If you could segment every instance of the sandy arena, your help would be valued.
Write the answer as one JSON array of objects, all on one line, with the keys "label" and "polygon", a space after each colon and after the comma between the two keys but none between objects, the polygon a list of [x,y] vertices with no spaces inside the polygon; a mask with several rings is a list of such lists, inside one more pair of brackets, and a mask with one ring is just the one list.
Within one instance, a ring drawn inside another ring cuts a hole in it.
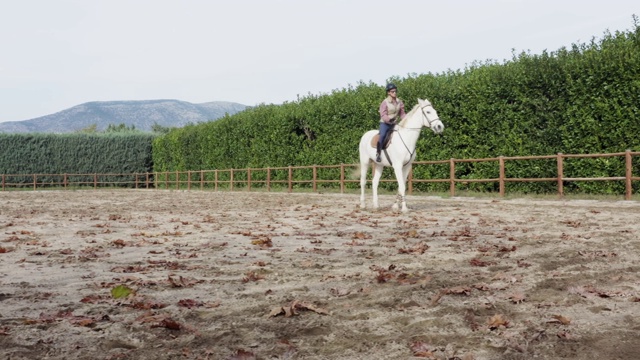
[{"label": "sandy arena", "polygon": [[408,196],[409,214],[394,213],[390,209],[394,196],[381,196],[381,210],[359,209],[359,195],[133,190],[18,191],[0,192],[0,359],[414,359],[638,359],[640,352],[640,203],[633,201],[582,201]]}]

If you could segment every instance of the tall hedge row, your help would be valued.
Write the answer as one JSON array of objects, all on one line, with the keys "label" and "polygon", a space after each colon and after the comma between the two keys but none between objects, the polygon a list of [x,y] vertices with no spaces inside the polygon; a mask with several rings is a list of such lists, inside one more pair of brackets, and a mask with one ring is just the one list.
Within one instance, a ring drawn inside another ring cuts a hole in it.
[{"label": "tall hedge row", "polygon": [[[0,134],[0,173],[7,174],[119,174],[142,173],[153,171],[151,151],[152,140],[155,135],[149,134],[127,134],[112,133],[108,134]],[[33,181],[33,177],[25,177],[22,179],[12,178],[12,182],[23,182],[27,183]],[[45,177],[40,177],[40,181],[59,181],[59,179],[49,179]],[[84,181],[92,181],[89,177]],[[83,181],[77,177],[75,181]]]},{"label": "tall hedge row", "polygon": [[[476,62],[461,70],[393,78],[408,109],[414,106],[419,98],[427,98],[432,101],[446,127],[443,136],[435,136],[425,129],[418,143],[418,160],[514,156],[621,152],[627,149],[640,151],[640,28],[634,15],[634,28],[628,31],[604,34],[601,38],[552,52],[514,54],[511,60],[503,62]],[[242,168],[358,163],[358,141],[364,131],[378,127],[378,105],[385,95],[383,86],[362,82],[327,94],[311,94],[281,105],[261,105],[214,122],[177,129],[154,140],[153,159],[156,171]],[[573,177],[618,176],[624,173],[624,160],[604,159],[569,159],[565,161],[565,175]],[[506,164],[509,177],[555,177],[556,165],[554,160],[532,160]],[[495,163],[462,163],[455,169],[458,178],[496,178],[499,170]],[[620,192],[624,184],[612,182],[582,182],[567,184],[567,191],[596,192]],[[423,166],[415,169],[419,177],[448,178],[448,166]],[[553,183],[510,183],[509,187],[526,192],[543,192],[553,190]],[[469,187],[478,190],[495,190],[497,184],[470,183]],[[444,185],[420,184],[421,189],[436,189]],[[640,173],[640,167],[634,161],[634,173]],[[384,177],[394,178],[389,170]]]}]

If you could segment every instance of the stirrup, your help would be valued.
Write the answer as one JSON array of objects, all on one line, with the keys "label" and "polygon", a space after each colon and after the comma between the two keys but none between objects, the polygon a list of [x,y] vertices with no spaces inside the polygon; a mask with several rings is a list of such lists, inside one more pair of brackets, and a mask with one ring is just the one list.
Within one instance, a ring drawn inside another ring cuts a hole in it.
[{"label": "stirrup", "polygon": [[376,156],[376,162],[379,162],[377,163],[381,162],[381,157],[380,153],[377,153]]}]

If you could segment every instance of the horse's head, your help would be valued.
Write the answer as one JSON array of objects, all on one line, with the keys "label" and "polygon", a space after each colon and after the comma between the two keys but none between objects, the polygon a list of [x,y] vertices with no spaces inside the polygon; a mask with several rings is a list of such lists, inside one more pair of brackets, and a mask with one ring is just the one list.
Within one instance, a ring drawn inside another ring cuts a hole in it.
[{"label": "horse's head", "polygon": [[429,100],[418,99],[418,105],[422,114],[422,123],[423,127],[427,127],[431,128],[434,133],[439,134],[443,132],[444,128],[444,124],[440,119],[435,109]]}]

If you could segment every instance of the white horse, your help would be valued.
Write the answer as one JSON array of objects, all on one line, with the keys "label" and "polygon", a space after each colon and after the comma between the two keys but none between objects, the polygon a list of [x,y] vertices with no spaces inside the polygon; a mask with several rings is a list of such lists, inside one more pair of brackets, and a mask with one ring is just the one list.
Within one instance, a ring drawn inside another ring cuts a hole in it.
[{"label": "white horse", "polygon": [[415,157],[416,144],[422,128],[427,127],[431,128],[434,133],[439,134],[443,132],[444,125],[429,100],[418,99],[418,103],[393,130],[386,135],[391,138],[387,147],[381,154],[381,163],[375,162],[376,152],[376,147],[379,131],[375,130],[368,131],[362,136],[359,146],[361,175],[360,179],[361,191],[361,208],[366,208],[365,201],[365,194],[366,178],[370,161],[374,163],[372,181],[373,203],[374,210],[379,207],[377,190],[384,166],[392,166],[398,183],[398,194],[392,209],[397,210],[400,201],[402,213],[408,211],[405,198],[406,182]]}]

